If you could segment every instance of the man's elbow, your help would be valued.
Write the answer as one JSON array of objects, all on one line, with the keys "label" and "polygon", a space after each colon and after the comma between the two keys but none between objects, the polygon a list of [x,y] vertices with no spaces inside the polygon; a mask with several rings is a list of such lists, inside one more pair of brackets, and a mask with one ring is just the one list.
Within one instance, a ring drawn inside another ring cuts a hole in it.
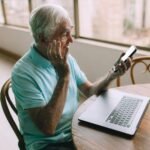
[{"label": "man's elbow", "polygon": [[40,131],[44,134],[49,136],[54,135],[56,131],[56,127],[57,125],[53,123],[50,123],[46,122],[48,123],[44,122],[46,123],[42,122],[41,124],[41,122],[37,124],[38,127]]},{"label": "man's elbow", "polygon": [[56,131],[56,127],[47,127],[39,129],[46,135],[50,136],[54,135]]}]

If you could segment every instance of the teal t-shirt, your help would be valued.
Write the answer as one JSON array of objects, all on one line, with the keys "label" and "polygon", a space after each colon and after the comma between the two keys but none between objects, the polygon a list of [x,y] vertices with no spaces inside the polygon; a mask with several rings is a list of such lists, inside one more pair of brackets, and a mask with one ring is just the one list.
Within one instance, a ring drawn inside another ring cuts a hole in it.
[{"label": "teal t-shirt", "polygon": [[63,111],[61,118],[57,126],[55,134],[51,136],[48,136],[42,133],[33,122],[30,117],[26,109],[44,106],[48,103],[52,96],[54,90],[57,83],[58,77],[50,61],[41,56],[36,50],[36,48],[32,46],[28,52],[16,63],[13,69],[11,78],[12,82],[12,89],[14,93],[16,101],[16,105],[18,110],[18,114],[20,129],[24,137],[27,149],[28,150],[39,150],[43,147],[50,143],[59,143],[66,142],[71,140],[71,124],[72,118],[78,106],[78,86],[86,82],[87,80],[86,76],[80,69],[75,59],[69,53],[67,60],[70,70],[70,78],[69,85],[66,102]]}]

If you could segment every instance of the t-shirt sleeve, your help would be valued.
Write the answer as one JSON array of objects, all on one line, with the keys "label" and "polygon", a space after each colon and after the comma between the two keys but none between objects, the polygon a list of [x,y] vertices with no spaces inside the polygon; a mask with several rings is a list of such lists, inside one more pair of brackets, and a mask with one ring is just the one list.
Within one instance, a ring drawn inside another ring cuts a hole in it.
[{"label": "t-shirt sleeve", "polygon": [[81,86],[80,85],[85,83],[87,80],[87,78],[85,74],[80,68],[76,60],[75,61],[75,57],[74,59],[71,55],[69,55],[71,64],[71,69],[74,75],[77,85],[77,86]]},{"label": "t-shirt sleeve", "polygon": [[40,90],[37,86],[35,82],[32,78],[31,76],[26,76],[19,74],[21,75],[12,75],[11,81],[12,83],[12,89],[14,93],[15,97],[16,100],[23,109],[33,108],[36,107],[40,107],[46,105],[46,101],[45,103],[44,98],[41,91]]}]

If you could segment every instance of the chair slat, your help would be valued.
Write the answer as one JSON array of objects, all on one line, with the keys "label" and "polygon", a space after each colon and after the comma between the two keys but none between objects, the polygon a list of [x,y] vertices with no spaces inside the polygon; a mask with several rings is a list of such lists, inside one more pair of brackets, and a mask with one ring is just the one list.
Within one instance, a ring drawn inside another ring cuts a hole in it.
[{"label": "chair slat", "polygon": [[[135,57],[132,62],[132,64],[130,70],[131,83],[133,84],[137,84],[136,83],[134,75],[134,70],[135,66],[139,64],[140,63],[144,64],[144,65],[146,69],[144,70],[150,72],[150,63],[146,63],[145,61],[150,60],[150,56],[138,56],[140,57]],[[116,85],[119,87],[121,84],[121,79],[119,76],[116,80]]]}]

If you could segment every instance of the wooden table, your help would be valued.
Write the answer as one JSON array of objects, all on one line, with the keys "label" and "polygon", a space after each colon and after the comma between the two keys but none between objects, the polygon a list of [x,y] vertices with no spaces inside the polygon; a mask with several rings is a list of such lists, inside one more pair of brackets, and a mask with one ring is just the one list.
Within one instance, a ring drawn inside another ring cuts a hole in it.
[{"label": "wooden table", "polygon": [[[130,138],[127,138],[113,134],[110,134],[96,128],[91,128],[91,127],[79,124],[78,118],[81,113],[90,105],[92,104],[93,100],[88,100],[79,106],[79,107],[77,111],[74,116],[72,124],[72,131],[74,144],[76,145],[77,150],[150,150],[150,107],[149,105],[139,127],[134,137]],[[138,94],[150,97],[150,84],[138,84],[136,85],[130,85],[117,88],[117,89],[122,90],[126,92]]]}]

